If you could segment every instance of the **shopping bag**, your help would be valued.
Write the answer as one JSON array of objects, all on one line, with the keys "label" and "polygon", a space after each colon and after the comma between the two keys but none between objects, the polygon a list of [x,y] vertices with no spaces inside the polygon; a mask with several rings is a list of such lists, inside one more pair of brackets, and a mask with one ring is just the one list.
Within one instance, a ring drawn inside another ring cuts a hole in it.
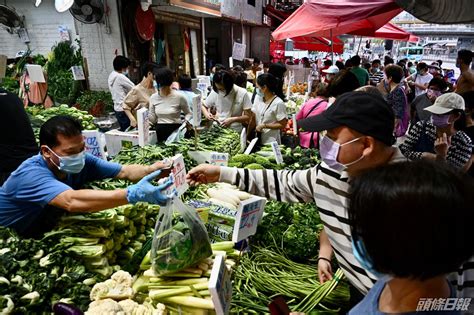
[{"label": "shopping bag", "polygon": [[164,275],[177,272],[191,266],[212,255],[212,251],[208,235],[205,227],[194,208],[186,205],[176,196],[163,207],[160,210],[155,230],[151,252],[152,268],[157,275]]},{"label": "shopping bag", "polygon": [[167,145],[171,144],[172,143],[177,142],[185,137],[186,131],[187,133],[186,123],[183,123],[180,127],[173,132],[167,139],[165,143]]}]

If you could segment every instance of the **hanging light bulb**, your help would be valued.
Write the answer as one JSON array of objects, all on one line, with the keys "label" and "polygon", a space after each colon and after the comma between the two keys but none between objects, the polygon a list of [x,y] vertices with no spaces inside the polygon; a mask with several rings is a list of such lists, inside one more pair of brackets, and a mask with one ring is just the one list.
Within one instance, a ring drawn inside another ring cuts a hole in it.
[{"label": "hanging light bulb", "polygon": [[42,0],[36,0],[35,5],[37,7],[41,4]]},{"label": "hanging light bulb", "polygon": [[64,12],[68,10],[74,3],[74,0],[55,0],[55,7],[58,12]]}]

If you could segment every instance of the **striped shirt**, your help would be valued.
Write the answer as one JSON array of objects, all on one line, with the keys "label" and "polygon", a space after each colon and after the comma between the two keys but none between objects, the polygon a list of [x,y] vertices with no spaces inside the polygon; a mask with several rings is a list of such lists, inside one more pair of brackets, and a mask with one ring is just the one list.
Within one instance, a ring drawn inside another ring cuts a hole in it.
[{"label": "striped shirt", "polygon": [[[273,200],[294,203],[298,202],[305,203],[315,199],[325,231],[328,236],[336,258],[346,277],[361,293],[366,294],[377,280],[376,276],[365,270],[354,257],[352,249],[351,229],[349,223],[347,210],[348,206],[349,179],[347,172],[337,173],[323,162],[316,167],[306,170],[299,171],[253,170],[222,167],[220,181],[236,185],[242,190]],[[405,161],[407,160],[397,148],[390,163]]]},{"label": "striped shirt", "polygon": [[[427,152],[434,153],[434,144],[437,137],[435,127],[432,122],[428,121],[424,122],[420,121],[413,126],[408,133],[404,142],[400,145],[400,149],[405,156],[411,160],[418,160],[422,158],[422,153]],[[459,169],[465,166],[466,163],[470,160],[472,152],[472,143],[469,137],[462,131],[457,131],[451,138],[451,143],[449,147],[446,162],[450,165]],[[426,142],[422,144],[421,142]]]},{"label": "striped shirt", "polygon": [[384,72],[382,71],[380,71],[376,73],[369,72],[369,78],[372,83],[372,85],[376,85],[375,86],[382,80],[383,80],[384,76]]}]

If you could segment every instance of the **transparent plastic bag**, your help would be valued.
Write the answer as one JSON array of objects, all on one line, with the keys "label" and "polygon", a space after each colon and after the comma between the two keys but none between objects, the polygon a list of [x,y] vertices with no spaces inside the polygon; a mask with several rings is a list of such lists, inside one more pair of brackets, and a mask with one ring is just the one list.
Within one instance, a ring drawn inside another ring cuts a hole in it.
[{"label": "transparent plastic bag", "polygon": [[151,253],[152,267],[157,275],[164,275],[180,271],[198,263],[202,260],[212,255],[212,251],[207,231],[196,211],[191,207],[184,204],[178,197],[174,197],[168,204],[160,209],[159,216],[156,226],[153,241]]}]

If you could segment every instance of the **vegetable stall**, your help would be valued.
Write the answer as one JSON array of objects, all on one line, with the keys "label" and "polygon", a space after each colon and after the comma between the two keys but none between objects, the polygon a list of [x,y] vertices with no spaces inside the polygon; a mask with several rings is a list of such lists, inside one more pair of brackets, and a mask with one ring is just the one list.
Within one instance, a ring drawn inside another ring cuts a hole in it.
[{"label": "vegetable stall", "polygon": [[[337,314],[347,309],[349,298],[348,285],[341,271],[334,264],[335,276],[332,280],[323,284],[319,283],[316,262],[319,247],[318,240],[322,227],[316,204],[293,204],[266,200],[241,191],[235,186],[219,183],[189,188],[176,202],[174,209],[143,203],[128,205],[89,214],[61,214],[54,229],[38,239],[22,238],[10,229],[0,227],[0,314],[38,314],[42,313],[73,314],[221,314],[216,303],[216,274],[228,273],[232,289],[229,314],[270,314],[268,305],[277,297],[283,298],[291,310],[312,314]],[[315,166],[319,160],[317,151],[279,146],[283,161],[277,162],[273,149],[266,145],[255,153],[243,154],[240,146],[240,135],[228,129],[213,126],[200,132],[197,138],[183,139],[168,145],[147,145],[140,147],[123,148],[112,160],[123,164],[132,163],[147,164],[182,154],[187,171],[196,165],[192,151],[219,152],[229,154],[228,165],[250,169],[299,170]],[[50,117],[63,114],[71,115],[79,119],[85,129],[94,130],[93,117],[86,112],[65,105],[49,109],[28,108],[35,131]],[[235,236],[242,209],[255,200],[265,205],[255,233],[242,242],[237,242]],[[89,183],[90,189],[108,189],[125,188],[130,184],[125,181],[110,179]]]}]

